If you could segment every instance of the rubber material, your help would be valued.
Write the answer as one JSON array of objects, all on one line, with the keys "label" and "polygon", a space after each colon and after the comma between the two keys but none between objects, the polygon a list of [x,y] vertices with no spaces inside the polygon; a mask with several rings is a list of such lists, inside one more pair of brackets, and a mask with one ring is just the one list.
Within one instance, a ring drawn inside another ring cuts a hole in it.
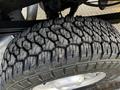
[{"label": "rubber material", "polygon": [[[112,25],[105,21],[94,18],[71,17],[72,18],[68,17],[64,18],[45,21],[41,23],[35,25],[24,32],[12,41],[11,42],[5,52],[3,61],[2,62],[2,69],[0,73],[0,90],[28,90],[33,87],[41,83],[45,83],[51,80],[54,80],[58,78],[74,75],[79,74],[95,72],[104,72],[108,75],[105,79],[98,83],[94,85],[94,87],[98,86],[99,86],[101,82],[102,84],[108,82],[118,75],[119,75],[120,62],[119,57],[120,59],[120,35],[118,32]],[[91,90],[93,87],[90,87],[89,90]]]}]

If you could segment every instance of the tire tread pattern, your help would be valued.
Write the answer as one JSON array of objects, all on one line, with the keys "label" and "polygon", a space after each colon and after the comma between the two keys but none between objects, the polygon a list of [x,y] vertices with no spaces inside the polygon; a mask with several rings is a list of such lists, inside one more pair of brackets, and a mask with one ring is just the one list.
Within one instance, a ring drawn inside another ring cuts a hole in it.
[{"label": "tire tread pattern", "polygon": [[[120,35],[117,31],[112,25],[105,21],[96,19],[97,18],[86,18],[74,17],[76,18],[70,17],[66,17],[64,20],[64,18],[46,21],[43,22],[36,25],[24,32],[17,38],[12,41],[11,42],[5,52],[4,57],[2,64],[2,69],[0,75],[0,90],[4,89],[4,86],[6,82],[13,78],[23,74],[25,75],[30,70],[31,72],[33,68],[41,67],[39,68],[41,68],[39,72],[43,71],[48,72],[38,75],[36,74],[36,76],[28,78],[25,80],[21,81],[14,85],[9,88],[8,90],[16,90],[16,86],[18,90],[22,90],[34,84],[39,82],[44,83],[54,78],[58,78],[62,76],[72,75],[76,73],[84,72],[89,71],[93,71],[97,69],[110,69],[117,68],[120,66],[120,62],[116,60],[117,61],[110,61],[111,57],[113,59],[119,59],[120,57]],[[35,70],[34,73],[38,72],[39,71]],[[101,60],[106,60],[107,61],[103,61]],[[67,65],[69,66],[64,66]],[[59,69],[54,69],[57,68]]]}]

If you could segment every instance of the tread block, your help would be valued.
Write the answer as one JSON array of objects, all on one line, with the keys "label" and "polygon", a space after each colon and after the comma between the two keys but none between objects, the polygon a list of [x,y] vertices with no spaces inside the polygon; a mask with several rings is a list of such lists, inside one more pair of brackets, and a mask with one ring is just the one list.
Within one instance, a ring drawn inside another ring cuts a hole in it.
[{"label": "tread block", "polygon": [[12,68],[8,68],[6,71],[6,79],[7,81],[11,79],[12,79],[13,75],[12,74]]},{"label": "tread block", "polygon": [[82,42],[82,38],[75,34],[72,34],[73,39],[72,37],[70,40],[71,44],[76,44],[80,45]]},{"label": "tread block", "polygon": [[29,55],[38,55],[41,51],[41,47],[38,45],[34,43],[32,43],[32,48],[28,51]]},{"label": "tread block", "polygon": [[114,59],[117,57],[117,56],[119,52],[118,47],[115,43],[111,43],[112,53],[111,57],[109,58]]},{"label": "tread block", "polygon": [[93,31],[93,40],[98,42],[101,43],[102,41],[102,37],[100,35]]},{"label": "tread block", "polygon": [[43,52],[39,54],[38,59],[38,65],[40,66],[46,64],[46,65],[50,65],[51,61],[51,53],[49,52]]},{"label": "tread block", "polygon": [[23,42],[23,46],[26,50],[30,50],[31,48],[31,43],[27,41],[25,41]]},{"label": "tread block", "polygon": [[36,67],[36,63],[37,65],[36,60],[37,60],[35,56],[30,56],[26,58],[24,65],[25,65],[24,70],[29,70]]},{"label": "tread block", "polygon": [[39,35],[40,36],[36,36],[35,38],[35,42],[40,45],[44,45],[45,43],[45,39]]},{"label": "tread block", "polygon": [[81,46],[81,53],[80,51],[81,55],[81,61],[87,61],[91,59],[92,54],[91,50],[92,51],[91,45],[86,43],[83,43]]},{"label": "tread block", "polygon": [[12,65],[15,64],[16,60],[15,56],[13,55],[11,55],[9,61],[8,60],[8,65]]},{"label": "tread block", "polygon": [[28,55],[28,54],[24,49],[20,49],[20,52],[18,56],[17,54],[17,60],[19,60],[20,61],[25,59]]},{"label": "tread block", "polygon": [[95,42],[95,43],[92,44],[93,53],[91,54],[93,54],[92,59],[93,60],[99,60],[101,58],[102,52],[102,47],[100,43]]},{"label": "tread block", "polygon": [[110,58],[112,50],[111,49],[110,45],[108,43],[104,42],[102,44],[103,49],[102,58],[102,59],[106,59]]},{"label": "tread block", "polygon": [[48,50],[46,51],[53,50],[55,48],[55,44],[50,40],[49,39],[45,39],[46,44],[42,45],[43,50]]},{"label": "tread block", "polygon": [[65,64],[66,64],[65,57],[65,50],[62,48],[58,48],[54,49],[54,51],[52,53],[52,65],[55,67],[59,67]]},{"label": "tread block", "polygon": [[110,42],[110,38],[103,32],[102,33],[102,39],[107,42]]},{"label": "tread block", "polygon": [[22,75],[23,69],[23,63],[22,62],[18,62],[14,65],[13,70],[13,77],[15,77],[17,75]]},{"label": "tread block", "polygon": [[83,31],[84,35],[82,38],[84,42],[86,42],[91,43],[92,41],[92,37],[90,36],[85,32],[84,33]]}]

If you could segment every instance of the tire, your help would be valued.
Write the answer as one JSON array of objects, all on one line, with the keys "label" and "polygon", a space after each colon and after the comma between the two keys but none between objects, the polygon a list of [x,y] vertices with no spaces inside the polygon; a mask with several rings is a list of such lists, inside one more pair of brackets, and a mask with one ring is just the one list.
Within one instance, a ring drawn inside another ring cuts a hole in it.
[{"label": "tire", "polygon": [[0,90],[29,90],[29,88],[33,88],[33,87],[42,83],[46,84],[45,83],[52,80],[56,80],[56,79],[75,75],[87,73],[98,72],[105,72],[106,74],[106,78],[105,78],[99,82],[92,86],[90,86],[88,90],[97,90],[98,85],[104,85],[104,83],[107,83],[111,81],[120,74],[120,59],[119,61],[120,55],[120,35],[118,32],[112,25],[105,21],[94,18],[88,18],[90,17],[85,18],[81,17],[70,18],[66,17],[66,18],[44,21],[31,27],[26,31],[13,40],[11,41],[6,50],[3,58],[1,66],[2,68],[0,74]]}]

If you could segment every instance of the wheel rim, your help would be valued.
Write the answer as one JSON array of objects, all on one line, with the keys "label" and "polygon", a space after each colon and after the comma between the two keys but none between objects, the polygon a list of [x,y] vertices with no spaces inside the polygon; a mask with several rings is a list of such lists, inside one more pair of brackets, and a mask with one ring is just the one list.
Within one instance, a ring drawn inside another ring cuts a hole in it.
[{"label": "wheel rim", "polygon": [[70,90],[80,88],[94,84],[100,81],[106,77],[106,73],[102,72],[95,72],[97,73],[92,73],[77,75],[68,77],[59,79],[53,81],[47,82],[44,86],[43,84],[36,86],[32,89],[30,90]]}]

